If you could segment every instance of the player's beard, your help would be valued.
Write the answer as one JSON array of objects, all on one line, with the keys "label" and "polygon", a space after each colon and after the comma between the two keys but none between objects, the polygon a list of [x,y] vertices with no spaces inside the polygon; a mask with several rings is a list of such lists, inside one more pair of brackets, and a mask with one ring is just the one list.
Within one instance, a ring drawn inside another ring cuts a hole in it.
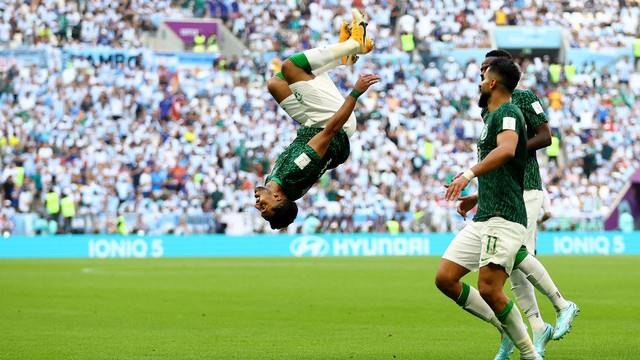
[{"label": "player's beard", "polygon": [[487,108],[488,106],[489,98],[490,100],[491,94],[489,93],[481,92],[480,97],[478,101],[478,106],[481,108]]}]

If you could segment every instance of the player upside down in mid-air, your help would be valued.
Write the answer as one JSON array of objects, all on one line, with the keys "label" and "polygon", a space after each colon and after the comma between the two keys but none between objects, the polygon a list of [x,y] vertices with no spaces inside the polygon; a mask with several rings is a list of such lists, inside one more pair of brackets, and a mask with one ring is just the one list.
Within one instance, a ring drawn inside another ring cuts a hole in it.
[{"label": "player upside down in mid-air", "polygon": [[281,74],[269,80],[268,90],[283,109],[302,126],[297,130],[297,138],[277,158],[271,173],[266,177],[265,185],[257,187],[255,191],[255,206],[260,212],[262,217],[269,222],[272,229],[285,228],[295,220],[298,210],[295,201],[304,195],[328,169],[332,169],[345,162],[350,154],[349,137],[355,132],[356,120],[353,110],[359,96],[380,80],[380,76],[371,74],[360,75],[352,91],[345,99],[328,75],[327,71],[341,64],[353,64],[357,59],[356,54],[366,54],[372,50],[373,44],[366,34],[366,23],[363,14],[358,10],[352,10],[353,18],[350,30],[347,22],[341,25],[340,43],[313,49],[293,55],[284,61]]}]

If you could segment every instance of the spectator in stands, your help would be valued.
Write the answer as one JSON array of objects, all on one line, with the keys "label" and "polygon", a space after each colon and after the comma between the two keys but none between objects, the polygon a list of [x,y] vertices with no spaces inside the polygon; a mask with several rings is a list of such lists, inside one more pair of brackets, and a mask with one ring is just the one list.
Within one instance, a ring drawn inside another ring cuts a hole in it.
[{"label": "spectator in stands", "polygon": [[627,85],[629,84],[630,76],[634,69],[634,65],[630,61],[628,56],[625,56],[617,62],[615,67],[616,71],[616,74],[618,78],[618,82],[621,84]]},{"label": "spectator in stands", "polygon": [[311,214],[309,214],[305,219],[303,224],[302,227],[302,231],[300,231],[304,234],[314,234],[319,232],[320,230],[321,222],[315,215]]},{"label": "spectator in stands", "polygon": [[1,233],[3,237],[7,238],[8,236],[12,234],[14,228],[12,222],[9,218],[5,213],[1,213],[0,216],[0,233]]}]

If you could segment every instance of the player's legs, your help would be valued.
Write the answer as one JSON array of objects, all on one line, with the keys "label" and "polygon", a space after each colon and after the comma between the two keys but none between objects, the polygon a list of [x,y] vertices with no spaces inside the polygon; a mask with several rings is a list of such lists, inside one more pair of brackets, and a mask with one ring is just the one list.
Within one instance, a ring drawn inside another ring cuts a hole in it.
[{"label": "player's legs", "polygon": [[[308,119],[302,107],[293,94],[282,72],[278,72],[277,74],[267,81],[267,87],[270,93],[278,103],[281,108],[292,118],[301,125],[305,125]],[[347,65],[354,65],[358,59],[357,55],[345,56],[340,60],[336,60],[316,70],[312,71],[313,75],[319,75],[328,71],[342,64]],[[347,21],[343,21],[340,26],[339,43],[349,40],[351,33],[351,25]]]},{"label": "player's legs", "polygon": [[312,72],[338,60],[341,62],[343,57],[347,57],[359,53],[367,53],[366,38],[366,25],[363,14],[358,10],[354,9],[352,12],[353,16],[353,21],[350,38],[346,41],[326,46],[311,49],[301,53],[295,54],[288,58],[283,64],[282,71],[287,81],[291,84],[301,81],[308,81],[315,77]]},{"label": "player's legs", "polygon": [[301,104],[297,101],[288,84],[281,73],[278,73],[267,81],[267,86],[268,90],[272,96],[278,103],[281,108],[294,120],[301,125],[305,125],[308,119]]},{"label": "player's legs", "polygon": [[269,92],[276,101],[280,103],[293,94],[290,89],[288,83],[285,79],[281,72],[279,72],[267,81],[267,88]]},{"label": "player's legs", "polygon": [[478,269],[480,238],[484,223],[477,223],[472,221],[469,225],[465,226],[450,244],[442,258],[435,280],[436,285],[440,291],[453,300],[466,311],[483,320],[492,324],[500,331],[502,331],[501,326],[493,311],[481,297],[479,292],[473,287],[460,281],[462,277],[471,271],[477,271]]},{"label": "player's legs", "polygon": [[514,268],[520,270],[527,279],[543,294],[551,301],[557,313],[568,305],[568,302],[564,299],[552,280],[547,271],[537,258],[527,253],[526,253],[524,249],[519,252],[518,257],[515,262]]},{"label": "player's legs", "polygon": [[[543,321],[535,295],[534,287],[521,270],[514,269],[509,277],[512,285],[511,289],[518,303],[528,320],[532,330],[534,346],[539,354],[544,355],[546,345],[551,338],[553,334],[551,326],[547,324]],[[524,245],[530,254],[535,254],[536,242],[537,213],[538,215],[544,198],[542,192],[538,190],[526,190],[523,195],[526,207],[527,215],[527,227]]]},{"label": "player's legs", "polygon": [[[353,65],[357,62],[358,58],[357,54],[353,54],[348,56],[343,56],[340,60],[336,60],[313,71],[314,75],[317,75],[328,71],[340,65]],[[339,38],[338,42],[341,43],[345,42],[349,40],[351,36],[351,24],[346,21],[342,21],[340,27]],[[372,46],[373,44],[370,42],[368,43]]]},{"label": "player's legs", "polygon": [[[563,310],[567,311],[571,305],[561,295],[547,271],[537,258],[535,258],[537,218],[544,200],[544,193],[539,190],[527,190],[523,194],[527,211],[527,217],[528,223],[525,241],[526,250],[530,255],[521,250],[516,259],[515,269],[511,275],[512,290],[529,321],[531,325],[535,343],[540,344],[539,349],[548,341],[548,327],[542,319],[533,289],[533,285],[551,301],[556,311],[556,319],[564,318],[560,314]],[[559,333],[560,337],[569,330],[573,317],[564,316],[569,324],[556,321],[556,325],[560,324]],[[557,334],[552,334],[554,338],[559,338]]]},{"label": "player's legs", "polygon": [[487,221],[481,237],[480,259],[479,264],[480,268],[478,282],[478,289],[482,297],[495,313],[505,331],[519,350],[523,359],[535,359],[537,354],[529,337],[521,315],[517,307],[506,295],[502,289],[511,271],[516,255],[522,243],[526,227],[495,216]]},{"label": "player's legs", "polygon": [[576,304],[563,298],[547,271],[537,258],[525,252],[525,256],[520,260],[516,261],[515,268],[520,269],[534,287],[550,300],[556,311],[556,324],[553,336],[554,340],[560,339],[563,336],[570,330],[573,319],[578,315],[579,309]]},{"label": "player's legs", "polygon": [[544,356],[547,343],[552,339],[553,333],[553,327],[544,322],[540,313],[535,295],[534,287],[521,270],[513,269],[510,279],[512,285],[511,289],[516,299],[519,306],[522,310],[527,318],[531,327],[533,336],[533,341],[535,349],[541,356]]},{"label": "player's legs", "polygon": [[435,282],[436,285],[441,292],[453,300],[458,301],[464,289],[464,284],[459,280],[471,271],[470,270],[451,261],[443,258],[440,264],[436,275]]},{"label": "player's legs", "polygon": [[[313,74],[317,76],[318,75],[331,70],[340,65],[353,65],[358,61],[358,56],[354,54],[347,56],[343,56],[341,59],[333,61],[312,71]],[[339,38],[338,42],[341,43],[345,42],[350,39],[351,35],[351,25],[346,21],[342,21],[340,28]]]},{"label": "player's legs", "polygon": [[512,341],[516,348],[520,351],[521,359],[537,359],[537,354],[529,337],[521,315],[516,305],[506,295],[503,290],[503,287],[508,275],[502,266],[491,263],[480,267],[478,282],[478,289],[483,299],[487,302],[497,318],[501,322],[502,328]]}]

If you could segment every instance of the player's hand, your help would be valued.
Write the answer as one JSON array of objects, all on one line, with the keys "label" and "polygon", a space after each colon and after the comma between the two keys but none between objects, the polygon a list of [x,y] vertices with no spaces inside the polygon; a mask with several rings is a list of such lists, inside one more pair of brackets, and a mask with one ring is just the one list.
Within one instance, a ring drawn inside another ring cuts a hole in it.
[{"label": "player's hand", "polygon": [[462,216],[465,221],[466,219],[466,214],[476,206],[478,202],[478,198],[476,194],[473,195],[461,197],[459,199],[460,201],[457,207],[457,212]]},{"label": "player's hand", "polygon": [[464,188],[468,185],[470,181],[464,176],[459,176],[453,180],[450,184],[445,184],[446,190],[445,196],[445,200],[449,201],[453,201],[458,199],[460,194]]},{"label": "player's hand", "polygon": [[379,75],[369,74],[365,74],[363,75],[359,75],[358,79],[354,87],[354,90],[359,91],[357,92],[363,93],[367,91],[370,86],[375,84],[379,82],[381,79]]}]

